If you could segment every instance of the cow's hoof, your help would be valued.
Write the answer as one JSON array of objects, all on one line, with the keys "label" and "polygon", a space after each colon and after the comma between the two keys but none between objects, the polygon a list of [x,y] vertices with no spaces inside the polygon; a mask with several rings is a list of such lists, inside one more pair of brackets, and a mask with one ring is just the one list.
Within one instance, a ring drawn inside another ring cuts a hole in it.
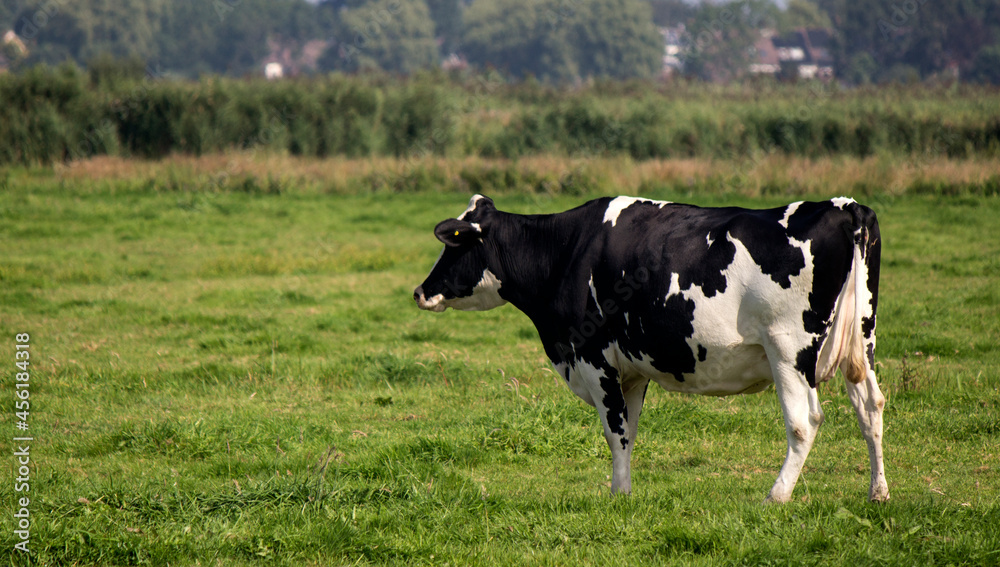
[{"label": "cow's hoof", "polygon": [[882,503],[886,502],[890,499],[890,495],[887,487],[881,487],[877,489],[873,489],[870,491],[869,500],[876,503]]},{"label": "cow's hoof", "polygon": [[764,505],[773,504],[782,504],[787,502],[791,499],[788,497],[783,497],[770,494],[764,499]]}]

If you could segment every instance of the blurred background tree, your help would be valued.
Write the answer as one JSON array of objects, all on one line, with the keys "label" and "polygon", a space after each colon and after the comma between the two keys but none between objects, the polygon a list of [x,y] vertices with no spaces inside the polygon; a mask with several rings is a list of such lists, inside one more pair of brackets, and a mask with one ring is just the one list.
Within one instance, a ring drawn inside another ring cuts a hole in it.
[{"label": "blurred background tree", "polygon": [[462,0],[427,0],[427,5],[435,27],[435,35],[440,42],[440,51],[442,56],[447,56],[458,51],[462,34],[463,13],[466,3]]},{"label": "blurred background tree", "polygon": [[635,0],[622,0],[614,2],[596,1],[592,0],[573,2],[577,9],[567,17],[569,36],[579,75],[583,77],[606,77],[620,79],[636,77],[647,78],[656,76],[661,70],[664,48],[663,37],[653,24],[651,7],[648,3]]},{"label": "blurred background tree", "polygon": [[70,60],[82,66],[102,55],[145,60],[148,67],[174,76],[195,77],[205,73],[236,75],[262,74],[264,63],[277,60],[293,67],[290,72],[382,70],[401,74],[439,66],[444,58],[456,53],[477,68],[495,68],[516,78],[531,76],[547,81],[572,82],[591,77],[654,77],[661,71],[665,45],[657,27],[671,28],[673,37],[682,31],[685,38],[684,71],[690,77],[720,81],[741,80],[754,53],[752,46],[764,28],[781,33],[799,28],[830,28],[837,79],[850,84],[939,78],[994,82],[1000,33],[1000,0],[789,0],[780,6],[773,0],[737,0],[717,3],[682,0],[79,0],[0,0],[0,31],[15,30],[26,49],[4,47],[0,64],[16,71],[42,62],[53,66]]},{"label": "blurred background tree", "polygon": [[696,9],[695,5],[684,0],[648,0],[652,10],[654,23],[658,26],[675,26],[681,23],[687,22],[692,16]]},{"label": "blurred background tree", "polygon": [[995,0],[951,0],[947,2],[913,1],[888,3],[871,0],[817,0],[818,5],[829,16],[835,32],[833,52],[837,68],[842,70],[841,77],[852,82],[863,82],[864,77],[876,81],[928,78],[939,75],[965,77],[972,71],[979,52],[997,44],[1000,39],[1000,3]]},{"label": "blurred background tree", "polygon": [[979,51],[972,63],[969,76],[974,81],[996,85],[1000,85],[1000,45],[992,45]]},{"label": "blurred background tree", "polygon": [[560,5],[554,0],[478,0],[473,2],[465,12],[464,31],[462,42],[463,53],[471,64],[483,67],[492,67],[517,77],[533,76],[540,79],[557,80],[568,80],[578,73],[565,32],[565,13],[560,12]]},{"label": "blurred background tree", "polygon": [[761,29],[776,29],[780,12],[774,4],[766,0],[747,0],[725,4],[703,4],[695,10],[686,29],[686,51],[683,55],[685,73],[704,80],[729,81],[741,78],[747,74],[749,65],[754,55],[753,47]]},{"label": "blurred background tree", "polygon": [[358,71],[386,71],[398,73],[409,73],[438,66],[439,57],[435,37],[435,25],[426,2],[422,0],[376,0],[357,7],[343,7],[338,10],[338,17],[332,28],[332,42],[320,60],[319,65],[321,70]]},{"label": "blurred background tree", "polygon": [[662,37],[654,25],[651,6],[641,0],[577,0],[476,0],[466,9],[462,50],[470,63],[483,67],[494,67],[517,77],[533,76],[543,80],[567,81],[590,77],[654,77],[660,68],[663,46]]},{"label": "blurred background tree", "polygon": [[776,14],[777,26],[777,31],[785,32],[801,28],[831,28],[832,24],[829,15],[816,4],[808,0],[790,0],[785,10]]}]

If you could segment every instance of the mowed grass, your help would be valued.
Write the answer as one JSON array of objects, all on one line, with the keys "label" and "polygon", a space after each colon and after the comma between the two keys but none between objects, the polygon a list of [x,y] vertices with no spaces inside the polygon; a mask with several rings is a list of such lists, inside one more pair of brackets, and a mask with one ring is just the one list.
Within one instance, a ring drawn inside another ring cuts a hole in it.
[{"label": "mowed grass", "polygon": [[[863,200],[879,213],[884,246],[879,318],[878,374],[887,398],[885,444],[891,502],[868,504],[868,456],[840,378],[820,387],[826,418],[790,505],[762,505],[785,455],[785,436],[773,389],[757,395],[717,399],[670,394],[650,388],[633,463],[634,495],[609,497],[610,458],[595,412],[574,396],[551,371],[529,320],[510,306],[483,313],[417,311],[410,296],[440,252],[432,226],[464,210],[469,194],[432,192],[335,195],[319,190],[167,191],[126,180],[64,180],[44,171],[12,173],[0,193],[0,348],[8,439],[14,436],[14,335],[31,334],[31,557],[12,550],[17,539],[7,522],[0,538],[10,563],[183,565],[424,564],[707,564],[1000,565],[1000,199],[993,197],[875,196]],[[590,198],[517,192],[494,196],[500,208],[517,212],[556,212]],[[656,193],[647,196],[714,205],[775,206],[789,198]],[[8,519],[17,497],[10,474],[0,487]],[[822,198],[850,192],[835,186]]]}]

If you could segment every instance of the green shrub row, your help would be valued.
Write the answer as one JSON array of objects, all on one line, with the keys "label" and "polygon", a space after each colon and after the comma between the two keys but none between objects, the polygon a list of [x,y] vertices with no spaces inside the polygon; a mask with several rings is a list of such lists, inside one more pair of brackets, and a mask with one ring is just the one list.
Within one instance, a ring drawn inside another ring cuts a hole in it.
[{"label": "green shrub row", "polygon": [[443,88],[429,81],[402,82],[384,85],[337,75],[311,80],[273,82],[211,78],[197,82],[163,80],[116,83],[112,89],[94,88],[73,66],[54,69],[36,67],[22,74],[0,77],[0,163],[47,163],[104,154],[156,158],[172,153],[200,154],[235,149],[257,149],[288,152],[294,155],[324,156],[407,155],[415,153],[441,153],[452,141],[454,110],[447,106],[450,98]]},{"label": "green shrub row", "polygon": [[841,155],[864,157],[883,152],[898,154],[943,155],[957,158],[1000,155],[1000,111],[966,122],[954,120],[943,107],[940,114],[914,118],[906,110],[845,108],[840,104],[832,104],[822,108],[746,105],[733,109],[731,105],[713,112],[710,100],[699,106],[655,97],[644,97],[631,104],[627,111],[618,115],[602,108],[599,102],[586,98],[573,98],[543,111],[528,109],[519,112],[505,131],[479,149],[479,154],[497,157],[513,157],[549,151],[561,151],[571,154],[626,154],[636,159],[671,157],[733,157],[755,152],[775,152],[810,157]]},{"label": "green shrub row", "polygon": [[44,164],[105,154],[154,158],[173,153],[201,154],[236,149],[257,149],[310,156],[365,156],[474,155],[508,158],[544,153],[581,156],[619,154],[639,159],[670,157],[737,157],[763,151],[814,157],[829,155],[866,156],[881,153],[959,157],[1000,156],[1000,97],[995,89],[963,87],[958,93],[942,89],[936,92],[890,87],[881,90],[855,91],[775,84],[726,90],[698,84],[602,83],[571,89],[544,88],[530,81],[514,85],[490,79],[432,74],[405,79],[382,76],[331,75],[275,82],[214,78],[194,82],[165,79],[97,82],[71,65],[57,68],[36,67],[19,74],[0,75],[0,164]]}]

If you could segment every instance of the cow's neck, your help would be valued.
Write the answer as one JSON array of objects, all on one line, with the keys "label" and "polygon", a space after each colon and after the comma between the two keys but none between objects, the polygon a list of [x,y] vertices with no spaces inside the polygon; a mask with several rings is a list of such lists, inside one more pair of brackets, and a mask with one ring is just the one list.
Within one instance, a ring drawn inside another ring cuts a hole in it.
[{"label": "cow's neck", "polygon": [[572,293],[561,281],[570,271],[571,260],[578,252],[574,246],[581,241],[579,235],[581,224],[566,218],[567,213],[552,215],[521,215],[503,213],[500,238],[491,239],[496,246],[492,252],[500,265],[501,295],[537,323],[537,318],[552,317],[555,297],[561,294]]}]

